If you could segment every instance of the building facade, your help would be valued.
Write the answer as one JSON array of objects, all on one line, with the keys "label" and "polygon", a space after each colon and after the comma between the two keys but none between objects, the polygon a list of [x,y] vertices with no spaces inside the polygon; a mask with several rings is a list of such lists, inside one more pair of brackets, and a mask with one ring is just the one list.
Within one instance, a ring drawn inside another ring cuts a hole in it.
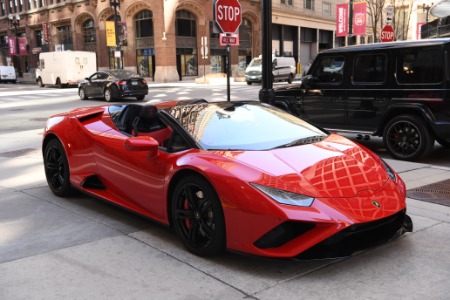
[{"label": "building facade", "polygon": [[[0,65],[13,65],[20,68],[25,73],[32,73],[38,66],[39,52],[73,50],[93,51],[97,53],[97,69],[118,68],[130,69],[157,82],[174,82],[186,77],[196,77],[214,73],[225,73],[226,47],[220,45],[218,32],[214,22],[213,7],[215,0],[44,0],[1,0],[0,5]],[[346,44],[347,40],[339,40],[334,38],[336,0],[325,1],[319,0],[272,0],[272,46],[274,54],[294,56],[299,67],[308,64],[320,50]],[[252,58],[261,54],[261,0],[241,0],[242,23],[239,29],[240,45],[231,47],[232,76],[243,76],[246,66]],[[27,44],[20,58],[10,53],[8,39],[15,36]],[[107,23],[116,21],[120,37],[116,45],[107,45]]]}]

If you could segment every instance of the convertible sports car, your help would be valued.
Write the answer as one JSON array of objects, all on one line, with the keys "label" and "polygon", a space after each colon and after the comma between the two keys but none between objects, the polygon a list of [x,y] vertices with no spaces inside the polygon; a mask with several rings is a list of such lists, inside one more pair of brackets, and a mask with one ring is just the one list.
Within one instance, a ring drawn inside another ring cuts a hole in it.
[{"label": "convertible sports car", "polygon": [[406,215],[405,184],[383,160],[367,149],[341,136],[325,132],[296,117],[269,105],[254,101],[206,103],[203,99],[165,102],[154,106],[150,103],[102,106],[77,109],[51,117],[47,122],[43,140],[43,153],[46,178],[53,193],[59,196],[67,196],[76,189],[106,200],[173,227],[182,242],[189,251],[200,256],[217,255],[225,249],[259,256],[301,259],[343,257],[393,239],[412,229],[412,220]]}]

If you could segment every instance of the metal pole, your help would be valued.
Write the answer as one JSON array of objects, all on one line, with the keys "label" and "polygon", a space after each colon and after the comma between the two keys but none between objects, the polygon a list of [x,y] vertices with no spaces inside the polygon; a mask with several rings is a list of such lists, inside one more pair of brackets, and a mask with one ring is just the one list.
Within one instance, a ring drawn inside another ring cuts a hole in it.
[{"label": "metal pole", "polygon": [[231,55],[230,46],[228,43],[226,48],[227,52],[227,101],[230,101],[230,81],[231,63]]},{"label": "metal pole", "polygon": [[12,14],[9,14],[8,17],[14,30],[15,42],[16,49],[17,65],[18,76],[21,77],[23,77],[22,68],[21,70],[20,52],[19,39],[18,32],[18,28],[20,24],[20,17],[17,13],[14,17]]},{"label": "metal pole", "polygon": [[272,75],[272,0],[261,0],[262,6],[262,88],[259,93],[259,98],[261,102],[273,104],[275,100],[275,92],[273,88]]},{"label": "metal pole", "polygon": [[[118,3],[114,0],[109,4],[113,5],[114,9],[114,19],[115,29],[116,47],[115,51],[120,51],[119,30],[118,25],[117,10],[117,6],[121,7],[120,6],[120,2]],[[117,57],[115,61],[116,63],[116,69],[120,69],[120,57]]]}]

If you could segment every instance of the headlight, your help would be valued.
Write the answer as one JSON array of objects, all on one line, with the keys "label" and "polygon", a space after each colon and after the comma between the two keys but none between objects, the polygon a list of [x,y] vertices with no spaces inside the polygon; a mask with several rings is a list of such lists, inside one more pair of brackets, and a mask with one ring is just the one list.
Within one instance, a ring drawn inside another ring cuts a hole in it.
[{"label": "headlight", "polygon": [[383,159],[380,158],[381,161],[389,177],[392,181],[396,182],[396,176],[394,172]]},{"label": "headlight", "polygon": [[312,197],[300,194],[298,194],[274,188],[253,183],[249,183],[254,187],[265,194],[279,203],[284,204],[295,206],[307,207],[311,206],[314,200]]}]

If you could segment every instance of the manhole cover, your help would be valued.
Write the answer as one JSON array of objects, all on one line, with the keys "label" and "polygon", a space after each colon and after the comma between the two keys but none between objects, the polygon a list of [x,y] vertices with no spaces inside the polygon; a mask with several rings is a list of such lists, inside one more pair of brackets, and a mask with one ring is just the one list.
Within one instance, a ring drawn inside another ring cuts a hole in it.
[{"label": "manhole cover", "polygon": [[423,201],[430,202],[446,206],[450,206],[450,180],[443,181],[428,185],[413,189],[407,190],[407,197],[410,198]]},{"label": "manhole cover", "polygon": [[22,149],[14,151],[0,153],[0,156],[3,157],[11,158],[24,157],[32,157],[41,156],[42,154],[40,149],[30,148],[25,148],[27,149]]}]

